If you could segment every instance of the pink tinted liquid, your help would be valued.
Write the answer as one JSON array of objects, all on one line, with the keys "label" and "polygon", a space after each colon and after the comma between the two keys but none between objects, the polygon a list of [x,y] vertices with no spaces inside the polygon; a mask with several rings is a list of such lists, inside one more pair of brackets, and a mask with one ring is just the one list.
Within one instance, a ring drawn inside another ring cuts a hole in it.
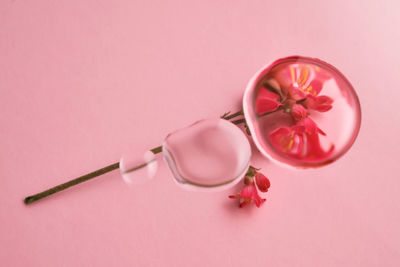
[{"label": "pink tinted liquid", "polygon": [[[297,167],[317,167],[325,165],[334,161],[346,152],[352,145],[359,131],[361,114],[358,99],[352,86],[347,80],[336,68],[322,61],[315,59],[300,57],[289,57],[275,62],[271,65],[261,71],[250,83],[246,91],[244,98],[244,107],[246,119],[249,125],[254,140],[261,153],[273,160],[278,162]],[[303,67],[321,70],[328,74],[328,78],[323,84],[322,89],[318,95],[326,95],[333,99],[332,107],[329,111],[321,112],[309,109],[309,116],[326,135],[319,134],[319,139],[322,150],[328,151],[333,145],[333,150],[327,158],[302,159],[298,157],[294,157],[287,153],[277,150],[271,142],[270,134],[275,130],[281,127],[293,127],[296,123],[291,114],[282,110],[277,111],[265,116],[258,115],[254,109],[258,93],[264,81],[272,78],[279,71],[284,71],[289,68],[298,69]]]}]

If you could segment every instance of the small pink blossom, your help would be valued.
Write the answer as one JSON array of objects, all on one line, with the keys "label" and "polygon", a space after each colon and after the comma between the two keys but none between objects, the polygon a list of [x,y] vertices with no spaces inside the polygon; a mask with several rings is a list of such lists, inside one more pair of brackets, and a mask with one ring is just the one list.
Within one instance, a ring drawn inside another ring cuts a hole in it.
[{"label": "small pink blossom", "polygon": [[239,194],[234,195],[230,195],[229,198],[236,198],[240,199],[240,206],[241,208],[250,203],[253,201],[256,206],[260,207],[262,203],[266,201],[266,199],[261,198],[258,194],[257,189],[254,183],[254,182],[249,185],[245,185]]},{"label": "small pink blossom", "polygon": [[241,208],[248,204],[253,203],[258,207],[260,207],[262,203],[266,201],[266,199],[260,197],[257,188],[262,192],[267,192],[269,187],[270,187],[270,183],[267,177],[257,171],[259,170],[250,166],[245,178],[244,179],[244,186],[238,194],[234,195],[230,195],[229,198],[234,199],[239,199],[240,206]]}]

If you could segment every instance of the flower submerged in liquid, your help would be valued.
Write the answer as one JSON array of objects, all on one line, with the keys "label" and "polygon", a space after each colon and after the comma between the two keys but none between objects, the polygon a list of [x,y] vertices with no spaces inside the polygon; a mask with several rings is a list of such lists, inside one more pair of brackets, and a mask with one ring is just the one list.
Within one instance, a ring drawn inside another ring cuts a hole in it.
[{"label": "flower submerged in liquid", "polygon": [[293,120],[293,125],[289,127],[287,126],[278,127],[269,133],[269,141],[277,151],[292,158],[309,161],[317,161],[326,159],[331,155],[334,149],[333,143],[328,150],[324,150],[320,141],[320,135],[326,135],[317,125],[315,121],[310,118],[310,110],[314,110],[320,112],[327,112],[332,108],[333,100],[330,96],[320,95],[323,88],[324,83],[331,78],[329,74],[315,66],[305,65],[291,65],[271,71],[266,82],[259,89],[256,101],[256,112],[260,117],[281,109],[290,114]]}]

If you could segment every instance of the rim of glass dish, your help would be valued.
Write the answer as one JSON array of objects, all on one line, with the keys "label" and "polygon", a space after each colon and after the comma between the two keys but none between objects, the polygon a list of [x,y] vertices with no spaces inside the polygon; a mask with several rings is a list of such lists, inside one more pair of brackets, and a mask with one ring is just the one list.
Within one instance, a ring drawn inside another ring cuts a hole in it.
[{"label": "rim of glass dish", "polygon": [[[270,63],[263,66],[248,82],[243,97],[243,112],[253,140],[257,148],[261,153],[263,155],[272,161],[280,165],[287,167],[306,169],[307,168],[316,168],[325,166],[334,162],[348,152],[355,142],[360,131],[362,115],[360,102],[357,94],[354,88],[348,79],[334,66],[320,59],[316,58],[302,56],[296,55],[276,59]],[[257,85],[258,81],[264,77],[272,68],[279,64],[287,62],[298,61],[300,60],[306,63],[310,63],[327,68],[336,74],[347,84],[348,88],[354,99],[357,111],[356,117],[356,121],[352,135],[343,148],[334,156],[322,161],[314,162],[306,162],[306,163],[296,160],[291,161],[290,159],[286,160],[278,154],[276,159],[266,151],[265,151],[260,143],[255,137],[255,132],[254,125],[250,118],[249,110],[247,100],[253,88]]]}]

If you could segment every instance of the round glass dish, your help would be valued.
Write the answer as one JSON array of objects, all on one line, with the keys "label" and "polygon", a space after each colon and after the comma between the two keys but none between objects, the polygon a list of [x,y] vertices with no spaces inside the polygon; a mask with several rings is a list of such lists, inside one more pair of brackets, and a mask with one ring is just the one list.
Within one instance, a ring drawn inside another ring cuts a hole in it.
[{"label": "round glass dish", "polygon": [[263,68],[250,80],[245,91],[243,102],[244,114],[253,139],[260,152],[273,161],[295,167],[306,168],[313,168],[326,165],[336,160],[348,151],[354,142],[360,129],[361,113],[359,101],[355,91],[350,83],[340,71],[331,65],[318,59],[299,56],[292,56],[277,60]]}]

